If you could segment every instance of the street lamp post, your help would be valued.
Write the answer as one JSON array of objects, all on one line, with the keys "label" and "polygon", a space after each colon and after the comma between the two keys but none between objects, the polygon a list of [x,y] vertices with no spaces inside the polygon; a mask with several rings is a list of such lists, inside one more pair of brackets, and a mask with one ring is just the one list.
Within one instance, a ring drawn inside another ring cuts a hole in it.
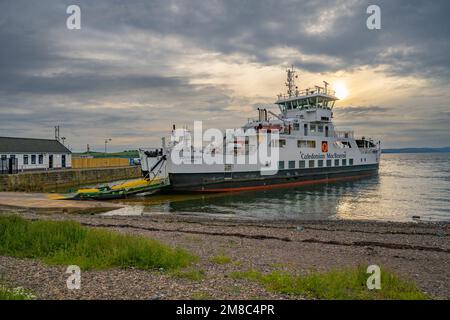
[{"label": "street lamp post", "polygon": [[105,138],[105,153],[107,153],[107,143],[113,140],[111,138],[107,138],[106,140]]}]

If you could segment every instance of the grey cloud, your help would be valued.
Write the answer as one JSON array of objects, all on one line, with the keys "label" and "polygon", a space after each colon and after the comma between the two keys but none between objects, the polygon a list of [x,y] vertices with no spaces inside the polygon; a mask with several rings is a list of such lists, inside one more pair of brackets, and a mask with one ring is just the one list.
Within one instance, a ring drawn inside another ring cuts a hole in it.
[{"label": "grey cloud", "polygon": [[[94,132],[101,136],[108,133],[137,138],[149,135],[149,129],[154,123],[169,122],[176,118],[182,121],[205,118],[222,117],[221,125],[235,125],[245,114],[237,114],[227,117],[227,107],[235,103],[253,105],[252,101],[238,97],[221,85],[193,84],[188,75],[166,74],[167,65],[183,64],[183,46],[177,47],[174,54],[152,46],[143,40],[125,51],[119,47],[136,33],[152,33],[163,37],[175,36],[184,40],[192,46],[226,55],[237,53],[249,61],[265,65],[295,64],[299,69],[314,72],[329,72],[385,65],[389,74],[397,76],[416,76],[439,82],[442,87],[448,87],[450,76],[450,36],[450,21],[447,17],[450,7],[449,1],[377,1],[382,10],[382,30],[370,32],[365,25],[368,0],[342,1],[289,1],[246,1],[238,0],[216,1],[191,0],[175,1],[76,1],[82,7],[82,30],[73,32],[65,31],[66,7],[74,1],[45,0],[37,2],[19,0],[0,2],[0,133],[22,135],[20,131],[29,130],[33,135],[59,122],[81,140]],[[409,124],[402,120],[393,121],[398,111],[379,106],[351,106],[335,110],[336,119],[339,123],[375,132],[377,128],[393,129],[402,134],[409,134]],[[430,106],[426,117],[412,125],[435,126],[442,137],[450,138],[450,133],[445,131],[445,117]],[[90,52],[92,46],[104,53],[117,53],[130,59],[124,61],[78,57],[76,53]],[[321,56],[325,59],[311,60],[296,55],[285,58],[273,54],[273,48],[290,47],[310,57]],[[94,32],[116,36],[119,40],[102,49],[89,36]],[[323,33],[311,34],[305,30],[315,24],[330,24]],[[117,102],[128,104],[130,108],[108,108],[99,104],[111,105]],[[68,40],[80,41],[80,47],[73,53],[73,47],[67,46]],[[327,9],[331,16],[327,19],[325,13]],[[434,141],[428,133],[425,138]]]}]

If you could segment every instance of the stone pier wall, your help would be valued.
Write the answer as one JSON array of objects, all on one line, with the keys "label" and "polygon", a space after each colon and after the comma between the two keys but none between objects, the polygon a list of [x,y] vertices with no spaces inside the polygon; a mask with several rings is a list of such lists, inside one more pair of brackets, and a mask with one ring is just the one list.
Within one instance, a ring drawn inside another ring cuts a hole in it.
[{"label": "stone pier wall", "polygon": [[38,192],[63,192],[73,188],[105,182],[137,178],[141,177],[141,166],[130,166],[128,167],[108,168],[86,169],[76,169],[54,170],[34,172],[26,172],[10,175],[0,175],[0,191],[15,191]]}]

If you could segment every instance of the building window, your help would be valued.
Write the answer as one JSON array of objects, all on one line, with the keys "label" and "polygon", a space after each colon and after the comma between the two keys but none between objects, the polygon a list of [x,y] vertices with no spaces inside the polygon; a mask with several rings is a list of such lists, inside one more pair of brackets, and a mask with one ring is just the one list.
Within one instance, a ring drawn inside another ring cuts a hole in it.
[{"label": "building window", "polygon": [[326,162],[326,166],[329,167],[333,166],[332,165],[332,160],[327,160]]},{"label": "building window", "polygon": [[334,162],[334,166],[339,166],[339,159],[335,159]]},{"label": "building window", "polygon": [[299,168],[305,168],[306,164],[305,165],[305,160],[300,160],[299,163]]},{"label": "building window", "polygon": [[38,156],[38,162],[39,164],[43,164],[43,156],[44,155],[40,154]]},{"label": "building window", "polygon": [[36,155],[31,155],[31,164],[36,164]]},{"label": "building window", "polygon": [[280,170],[284,169],[284,161],[279,161],[278,164],[278,169]]},{"label": "building window", "polygon": [[309,167],[310,168],[314,168],[315,164],[314,166],[314,160],[309,160],[308,168]]},{"label": "building window", "polygon": [[23,158],[24,165],[28,165],[29,163],[29,156],[28,155],[24,155]]},{"label": "building window", "polygon": [[349,159],[349,165],[353,165],[353,159]]},{"label": "building window", "polygon": [[289,169],[295,169],[295,161],[289,161],[288,164]]},{"label": "building window", "polygon": [[323,167],[323,160],[318,160],[318,167]]},{"label": "building window", "polygon": [[347,164],[347,159],[342,159],[342,166],[346,166]]}]

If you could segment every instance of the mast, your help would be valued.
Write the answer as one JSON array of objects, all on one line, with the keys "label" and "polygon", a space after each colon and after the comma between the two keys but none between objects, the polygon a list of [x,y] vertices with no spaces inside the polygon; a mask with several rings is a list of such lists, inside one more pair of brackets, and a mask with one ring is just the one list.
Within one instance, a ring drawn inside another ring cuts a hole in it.
[{"label": "mast", "polygon": [[290,69],[288,68],[286,72],[287,72],[287,80],[285,83],[286,87],[288,88],[287,93],[289,97],[298,96],[299,93],[298,88],[295,84],[295,79],[298,78],[294,69],[293,64]]}]

